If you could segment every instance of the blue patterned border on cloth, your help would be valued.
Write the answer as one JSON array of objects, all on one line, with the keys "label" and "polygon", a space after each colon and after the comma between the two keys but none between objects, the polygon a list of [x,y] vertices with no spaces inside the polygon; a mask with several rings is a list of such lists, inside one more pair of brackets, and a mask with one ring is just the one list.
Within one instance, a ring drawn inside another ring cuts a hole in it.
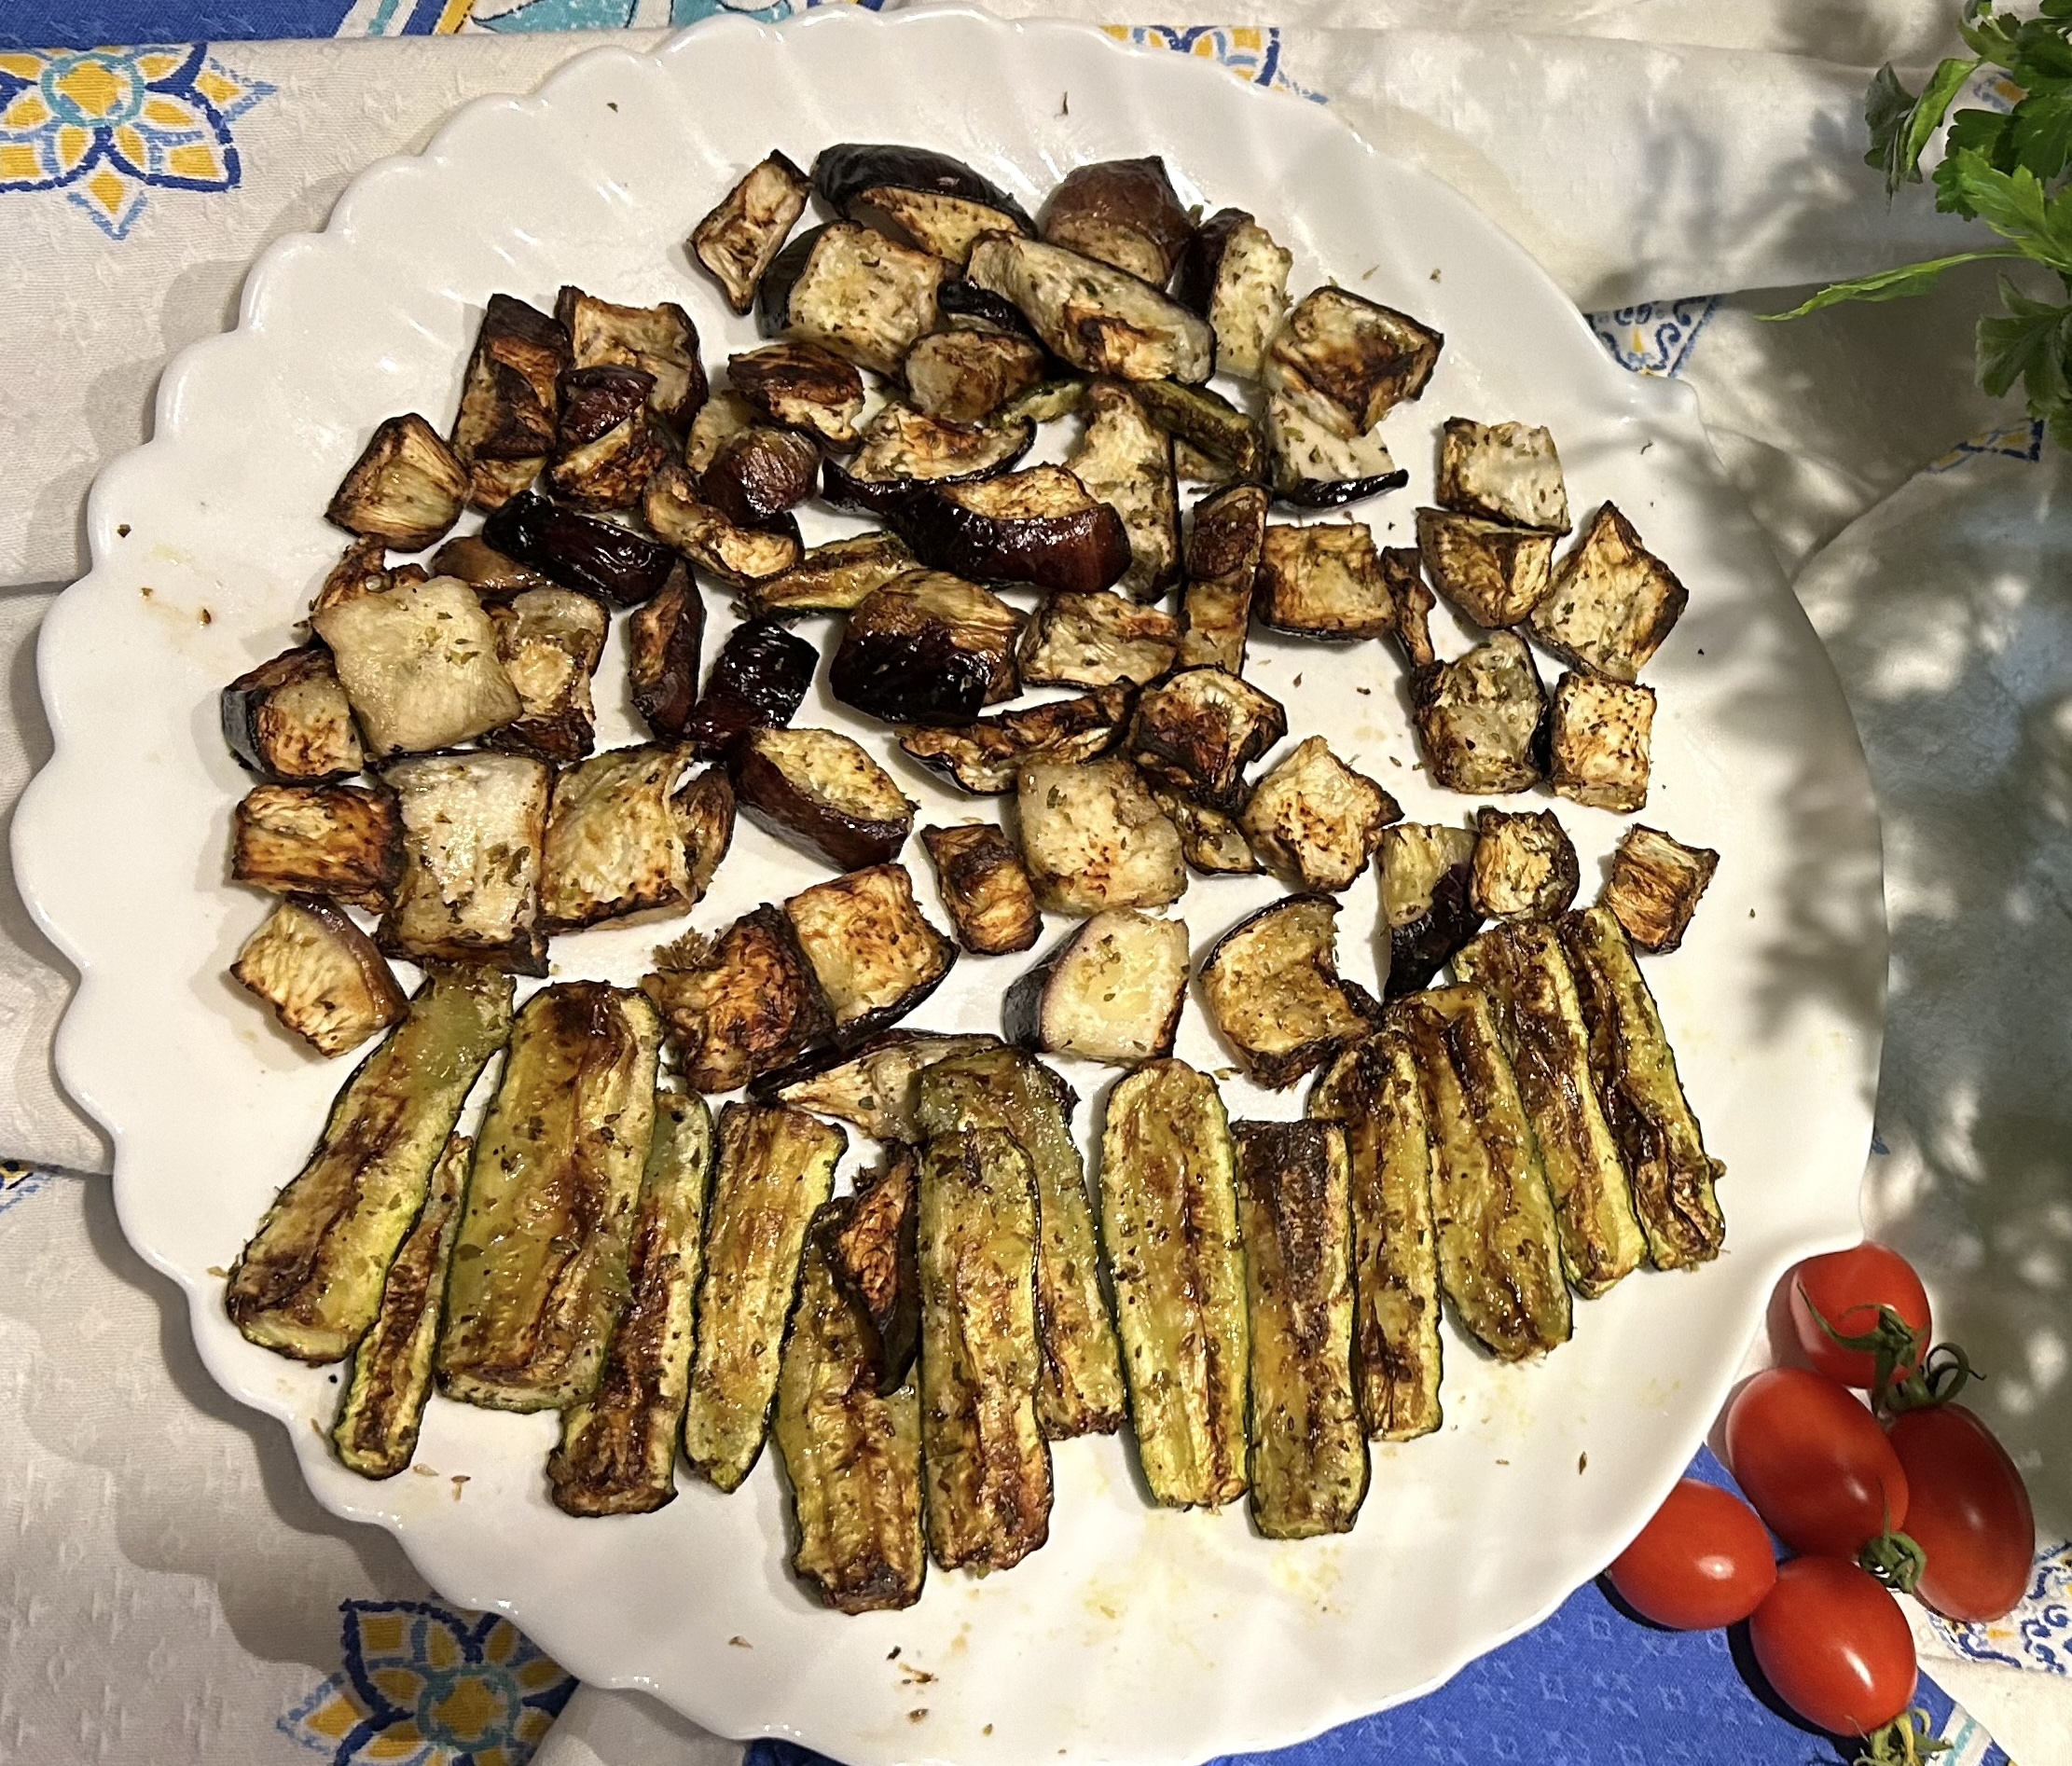
[{"label": "blue patterned border on cloth", "polygon": [[1662,376],[1678,376],[1686,368],[1700,334],[1718,309],[1720,297],[1716,295],[1637,305],[1610,311],[1585,315],[1594,332],[1621,366],[1634,372]]}]

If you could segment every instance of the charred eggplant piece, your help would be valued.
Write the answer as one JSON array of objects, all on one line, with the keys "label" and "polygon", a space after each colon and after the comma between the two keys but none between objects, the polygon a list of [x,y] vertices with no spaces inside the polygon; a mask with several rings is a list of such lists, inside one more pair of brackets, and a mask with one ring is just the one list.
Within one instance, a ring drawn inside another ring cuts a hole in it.
[{"label": "charred eggplant piece", "polygon": [[1499,630],[1460,658],[1419,669],[1411,680],[1412,718],[1433,781],[1446,789],[1477,795],[1509,793],[1527,789],[1542,778],[1538,757],[1538,736],[1546,703],[1529,649],[1514,633]]},{"label": "charred eggplant piece", "polygon": [[[645,308],[619,305],[595,298],[573,285],[563,285],[557,299],[556,317],[570,338],[572,366],[578,370],[605,366],[637,369],[650,376],[649,408],[680,432],[694,419],[708,395],[708,381],[698,355],[699,342],[696,327],[682,306],[670,301]],[[568,440],[569,418],[565,393],[561,436]]]},{"label": "charred eggplant piece", "polygon": [[1419,550],[1440,592],[1476,623],[1493,629],[1517,625],[1544,597],[1551,584],[1554,536],[1437,509],[1419,509],[1416,517]]},{"label": "charred eggplant piece", "polygon": [[1375,781],[1341,762],[1322,737],[1310,737],[1270,770],[1255,788],[1242,818],[1242,828],[1252,850],[1307,891],[1338,892],[1347,888],[1365,870],[1387,825],[1400,820],[1402,811],[1389,793]]},{"label": "charred eggplant piece", "polygon": [[1556,570],[1552,588],[1527,619],[1532,635],[1556,656],[1611,680],[1631,683],[1667,637],[1687,603],[1688,592],[1666,564],[1645,548],[1637,531],[1612,504],[1603,504],[1583,539]]},{"label": "charred eggplant piece", "polygon": [[1005,954],[1031,948],[1040,933],[1041,920],[1030,879],[1017,853],[999,828],[989,823],[923,829],[922,841],[937,872],[939,892],[963,948],[981,955]]},{"label": "charred eggplant piece", "polygon": [[339,603],[364,595],[385,591],[407,582],[421,583],[430,575],[421,566],[407,565],[392,571],[386,564],[388,546],[380,538],[361,538],[351,544],[325,577],[311,603],[312,615]]},{"label": "charred eggplant piece", "polygon": [[890,775],[852,738],[827,729],[763,729],[749,731],[732,750],[729,766],[739,804],[760,826],[794,847],[825,859],[845,871],[885,862],[895,856],[912,830],[918,805],[904,796]]},{"label": "charred eggplant piece", "polygon": [[563,504],[596,511],[625,509],[639,501],[647,480],[664,461],[668,453],[649,422],[649,402],[656,385],[655,377],[639,368],[615,365],[573,368],[562,376],[559,436],[546,474],[551,490]]},{"label": "charred eggplant piece", "polygon": [[852,205],[879,192],[900,191],[951,200],[990,210],[1004,217],[1004,224],[1031,234],[1036,228],[1024,209],[1010,194],[965,163],[935,150],[902,145],[845,143],[823,148],[813,160],[812,189],[834,210],[854,219]]},{"label": "charred eggplant piece", "polygon": [[411,960],[488,963],[520,974],[544,974],[546,948],[540,883],[553,769],[539,759],[511,754],[479,752],[420,757],[392,765],[382,776],[399,801],[405,852],[404,873],[376,937],[383,952]]},{"label": "charred eggplant piece", "polygon": [[1562,534],[1570,525],[1565,483],[1555,446],[1548,430],[1513,421],[1489,425],[1456,417],[1443,425],[1436,498],[1445,508],[1497,523]]},{"label": "charred eggplant piece", "polygon": [[1407,470],[1397,467],[1386,446],[1374,434],[1343,436],[1293,398],[1276,393],[1269,396],[1264,429],[1271,480],[1277,500],[1301,508],[1333,507],[1400,488],[1408,482]]},{"label": "charred eggplant piece", "polygon": [[338,676],[370,752],[377,757],[439,749],[486,734],[520,715],[523,704],[499,659],[496,630],[472,587],[456,578],[434,578],[358,596],[312,614],[311,626],[331,650]]},{"label": "charred eggplant piece", "polygon": [[[795,521],[787,514],[764,526],[740,526],[703,501],[682,467],[667,466],[649,480],[643,507],[649,525],[666,544],[732,587],[749,589],[794,567],[804,553]],[[779,431],[753,432],[773,437]]]},{"label": "charred eggplant piece", "polygon": [[495,293],[490,298],[465,372],[451,443],[453,454],[469,476],[468,501],[480,509],[494,510],[526,489],[544,467],[558,431],[559,375],[570,364],[570,343],[564,327],[547,315],[509,296]]},{"label": "charred eggplant piece", "polygon": [[1220,1507],[1246,1492],[1250,1345],[1242,1240],[1237,1218],[1234,1150],[1223,1106],[1212,1079],[1175,1059],[1152,1062],[1121,1080],[1111,1093],[1102,1138],[1098,1186],[1101,1233],[1114,1288],[1117,1324],[1140,1463],[1153,1499],[1170,1507]]},{"label": "charred eggplant piece", "polygon": [[1646,807],[1651,777],[1652,724],[1656,701],[1652,688],[1568,670],[1557,681],[1546,725],[1549,783],[1557,793],[1584,805],[1621,813],[1634,813]]},{"label": "charred eggplant piece", "polygon": [[709,674],[703,696],[680,722],[676,732],[704,754],[725,757],[750,731],[784,727],[804,700],[818,658],[812,648],[771,619],[746,620],[730,633]]},{"label": "charred eggplant piece", "polygon": [[1337,974],[1335,960],[1335,902],[1323,895],[1288,897],[1242,919],[1214,945],[1199,971],[1204,1000],[1218,1030],[1238,1055],[1250,1078],[1270,1089],[1284,1089],[1373,1028],[1374,1002]]},{"label": "charred eggplant piece", "polygon": [[653,1511],[674,1498],[677,1440],[687,1395],[697,1289],[702,1273],[701,1237],[712,1161],[712,1129],[708,1107],[698,1095],[667,1091],[656,1097],[654,1127],[629,1236],[625,1306],[614,1327],[594,1393],[563,1413],[560,1440],[546,1462],[552,1499],[564,1512],[584,1516]]},{"label": "charred eggplant piece", "polygon": [[1265,529],[1258,585],[1258,615],[1264,624],[1288,632],[1336,641],[1352,641],[1385,635],[1392,627],[1392,601],[1381,572],[1371,531],[1361,522],[1295,526],[1274,523]]},{"label": "charred eggplant piece", "polygon": [[282,782],[322,783],[361,771],[366,760],[349,703],[327,648],[312,644],[283,653],[244,674],[222,690],[221,722],[228,747],[242,766],[267,779]]},{"label": "charred eggplant piece", "polygon": [[913,1011],[940,985],[957,959],[957,946],[919,911],[906,867],[895,862],[855,871],[792,896],[784,904],[799,944],[810,963],[832,1010],[835,1040],[843,1046],[855,1047]]},{"label": "charred eggplant piece", "polygon": [[1124,520],[1109,504],[1098,500],[1072,472],[1055,465],[1042,465],[979,482],[952,485],[903,499],[887,516],[922,562],[955,576],[1086,594],[1097,592],[1124,574],[1130,563],[1130,543]]},{"label": "charred eggplant piece", "polygon": [[1266,351],[1263,374],[1268,388],[1293,399],[1314,418],[1348,440],[1369,434],[1396,405],[1420,396],[1436,365],[1444,338],[1410,316],[1337,287],[1325,285],[1297,302]]},{"label": "charred eggplant piece", "polygon": [[1430,639],[1429,618],[1436,601],[1422,577],[1422,556],[1414,548],[1386,548],[1381,555],[1381,571],[1391,602],[1393,632],[1398,648],[1414,670],[1435,665],[1438,656]]},{"label": "charred eggplant piece", "polygon": [[325,896],[376,911],[387,905],[402,878],[405,865],[403,818],[394,795],[359,787],[262,784],[254,788],[233,811],[231,878],[275,893]]},{"label": "charred eggplant piece", "polygon": [[631,696],[636,709],[656,736],[682,738],[697,704],[705,615],[702,598],[685,565],[678,561],[662,591],[634,612],[629,623],[628,661]]},{"label": "charred eggplant piece", "polygon": [[1287,283],[1293,259],[1248,213],[1235,208],[1219,211],[1198,228],[1181,262],[1176,294],[1181,302],[1208,320],[1214,330],[1216,368],[1245,379],[1257,379],[1262,373],[1267,347],[1280,326],[1289,304]]},{"label": "charred eggplant piece", "polygon": [[616,606],[637,606],[663,589],[675,560],[668,546],[623,526],[559,508],[533,493],[513,497],[495,511],[482,529],[484,543],[540,572],[564,586],[592,594]]},{"label": "charred eggplant piece", "polygon": [[1659,830],[1637,823],[1623,834],[1599,900],[1636,945],[1653,953],[1666,953],[1677,949],[1718,864],[1720,855],[1712,849],[1686,846]]},{"label": "charred eggplant piece", "polygon": [[844,221],[814,228],[788,244],[767,271],[757,294],[758,328],[765,337],[783,337],[821,345],[861,367],[890,376],[896,375],[909,348],[937,324],[936,290],[951,267],[942,258],[901,245],[878,232]]},{"label": "charred eggplant piece", "polygon": [[453,525],[465,503],[468,486],[466,471],[424,418],[412,413],[385,420],[379,427],[332,498],[325,516],[336,525],[361,535],[380,538],[397,550],[410,552],[431,546]]},{"label": "charred eggplant piece", "polygon": [[781,1068],[825,1037],[833,1026],[829,1006],[787,917],[778,908],[763,905],[735,922],[714,944],[690,933],[657,953],[658,971],[642,978],[642,986],[662,1014],[686,1084],[703,1094],[730,1092],[758,1075]]},{"label": "charred eggplant piece", "polygon": [[745,315],[753,307],[763,277],[784,247],[785,241],[805,209],[811,186],[808,177],[781,153],[774,151],[746,173],[721,202],[697,224],[688,242],[692,254],[719,284],[733,312]]},{"label": "charred eggplant piece", "polygon": [[1572,842],[1551,811],[1513,814],[1485,806],[1478,810],[1476,842],[1471,878],[1471,895],[1476,911],[1491,920],[1552,919],[1570,907],[1580,885],[1580,865]]},{"label": "charred eggplant piece", "polygon": [[965,265],[974,241],[990,232],[1020,229],[1019,210],[1011,213],[956,195],[883,185],[862,189],[844,207],[845,216],[897,242],[935,255],[956,269]]},{"label": "charred eggplant piece", "polygon": [[875,589],[918,567],[905,542],[888,531],[871,531],[811,547],[795,566],[779,577],[757,584],[749,594],[749,609],[756,617],[789,619],[807,614],[851,611]]},{"label": "charred eggplant piece", "polygon": [[997,597],[963,579],[939,572],[913,572],[873,590],[851,613],[829,669],[828,687],[836,699],[877,719],[894,724],[964,724],[972,721],[985,706],[1013,697],[1018,690],[1013,657],[1022,616]]},{"label": "charred eggplant piece", "polygon": [[1189,867],[1205,875],[1256,875],[1265,868],[1247,836],[1239,819],[1211,808],[1162,785],[1152,786],[1153,796],[1179,832],[1183,855]]},{"label": "charred eggplant piece", "polygon": [[830,1198],[835,1170],[848,1141],[843,1130],[785,1107],[733,1103],[720,1113],[718,1153],[697,1307],[698,1337],[683,1428],[684,1447],[692,1467],[725,1493],[737,1489],[759,1458],[779,1381],[781,1348],[798,1289],[812,1219]]},{"label": "charred eggplant piece", "polygon": [[1026,315],[1011,300],[960,275],[946,279],[938,290],[938,307],[946,326],[952,331],[968,331],[1037,340],[1036,331]]},{"label": "charred eggplant piece", "polygon": [[1285,737],[1287,730],[1285,712],[1278,701],[1237,676],[1219,668],[1185,669],[1140,695],[1127,742],[1129,756],[1144,772],[1209,806],[1234,814],[1241,812],[1246,796],[1243,769]]},{"label": "charred eggplant piece", "polygon": [[542,885],[543,910],[549,931],[573,930],[637,913],[695,906],[731,839],[731,810],[716,827],[680,799],[692,788],[684,781],[690,757],[681,746],[654,744],[608,751],[560,771],[554,783],[545,840]]},{"label": "charred eggplant piece", "polygon": [[848,1122],[871,1138],[887,1142],[917,1142],[923,1138],[918,1116],[919,1074],[940,1061],[1001,1046],[999,1038],[984,1034],[960,1035],[896,1028],[872,1038],[854,1050],[818,1054],[757,1081],[751,1094],[761,1101],[780,1102]]},{"label": "charred eggplant piece", "polygon": [[924,414],[949,422],[978,423],[991,417],[1002,405],[1042,382],[1046,358],[1039,346],[1025,337],[976,330],[949,330],[922,338],[909,352],[903,367],[912,403]]},{"label": "charred eggplant piece", "polygon": [[1178,442],[1184,441],[1231,476],[1255,483],[1264,479],[1266,466],[1265,443],[1258,422],[1212,389],[1167,381],[1138,382],[1131,389],[1150,420]]},{"label": "charred eggplant piece", "polygon": [[1176,478],[1181,485],[1197,484],[1216,490],[1238,482],[1238,476],[1229,467],[1210,458],[1183,437],[1176,436],[1174,440],[1174,467]]},{"label": "charred eggplant piece", "polygon": [[697,497],[738,528],[761,529],[815,493],[822,461],[819,448],[810,436],[793,431],[757,425],[743,431],[723,444],[696,482]]},{"label": "charred eggplant piece", "polygon": [[760,425],[761,414],[736,392],[725,388],[710,398],[692,423],[685,437],[684,464],[694,480],[703,475],[725,446]]},{"label": "charred eggplant piece", "polygon": [[1186,552],[1187,585],[1182,598],[1180,667],[1213,666],[1236,676],[1242,669],[1256,579],[1264,549],[1268,499],[1263,489],[1241,484],[1207,499],[1195,507]]},{"label": "charred eggplant piece", "polygon": [[1120,683],[1135,686],[1155,680],[1171,669],[1180,648],[1180,629],[1173,616],[1157,608],[1139,605],[1114,593],[1053,593],[1044,600],[1023,631],[1018,653],[1019,672],[1023,684],[1067,684],[1103,688]]},{"label": "charred eggplant piece", "polygon": [[1070,467],[1088,492],[1120,515],[1127,538],[1129,560],[1117,586],[1139,601],[1158,600],[1179,579],[1180,534],[1177,492],[1169,438],[1152,422],[1129,389],[1103,380],[1087,389],[1084,407],[1088,417],[1081,444],[1069,460]]},{"label": "charred eggplant piece", "polygon": [[817,345],[804,342],[777,342],[728,358],[728,379],[733,391],[768,420],[790,428],[808,431],[834,448],[848,448],[858,441],[857,421],[864,407],[864,390],[859,370],[847,360]]},{"label": "charred eggplant piece", "polygon": [[283,1026],[327,1057],[344,1054],[404,1017],[407,1000],[374,943],[334,904],[319,897],[300,896],[283,901],[242,947],[231,972],[232,977],[272,1010]]},{"label": "charred eggplant piece", "polygon": [[1390,1000],[1423,988],[1480,928],[1483,917],[1473,900],[1472,873],[1478,836],[1467,829],[1441,824],[1397,823],[1383,830],[1379,848],[1382,918],[1391,955],[1384,994]]},{"label": "charred eggplant piece", "polygon": [[511,1034],[513,988],[510,978],[477,968],[434,972],[419,989],[403,1022],[354,1073],[334,1103],[320,1143],[301,1171],[278,1194],[228,1277],[225,1308],[248,1341],[295,1359],[318,1363],[338,1361],[360,1341],[376,1319],[390,1263],[422,1206],[433,1174],[469,1091]]},{"label": "charred eggplant piece", "polygon": [[920,726],[902,733],[900,747],[916,761],[949,777],[964,791],[977,795],[1001,794],[1014,790],[1020,766],[1033,760],[1071,766],[1100,757],[1120,738],[1128,709],[1127,690],[1119,686],[988,719],[982,718],[958,728]]},{"label": "charred eggplant piece", "polygon": [[828,1204],[811,1233],[836,1288],[855,1305],[864,1331],[863,1347],[877,1394],[888,1395],[905,1384],[919,1349],[919,1301],[917,1236],[918,1155],[914,1147],[895,1145],[880,1171],[858,1177],[853,1196]]},{"label": "charred eggplant piece", "polygon": [[1098,912],[1073,931],[1057,950],[1009,987],[1004,1002],[1004,1021],[1011,1039],[1042,1051],[1128,1067],[1171,1055],[1184,1001],[1189,972],[1188,931],[1183,922],[1154,917],[1129,908]]},{"label": "charred eggplant piece", "polygon": [[1024,313],[1050,352],[1082,372],[1128,380],[1175,380],[1194,385],[1208,380],[1214,366],[1214,338],[1206,323],[1142,280],[1058,245],[1003,232],[985,236],[974,244],[965,270],[968,281],[1006,297]]},{"label": "charred eggplant piece", "polygon": [[1076,166],[1053,191],[1042,217],[1042,237],[1162,288],[1170,281],[1195,233],[1194,223],[1175,192],[1161,158],[1153,156]]},{"label": "charred eggplant piece", "polygon": [[447,540],[433,556],[431,574],[459,577],[475,588],[486,606],[494,607],[504,599],[530,590],[558,587],[552,579],[488,545],[477,533]]},{"label": "charred eggplant piece", "polygon": [[549,586],[519,592],[507,602],[491,603],[487,609],[497,632],[499,657],[520,699],[521,714],[494,734],[495,745],[560,762],[576,762],[590,752],[594,740],[594,703],[590,684],[609,630],[608,612],[595,599],[573,591]]},{"label": "charred eggplant piece", "polygon": [[837,506],[891,517],[905,508],[918,493],[932,488],[968,483],[996,476],[1013,467],[1033,443],[1037,425],[1028,418],[999,421],[988,425],[963,425],[940,421],[896,404],[888,404],[863,427],[860,449],[849,462],[827,462],[823,473],[825,497]]},{"label": "charred eggplant piece", "polygon": [[1084,917],[1110,908],[1162,906],[1179,898],[1188,882],[1178,831],[1161,811],[1136,768],[1120,760],[1076,764],[1039,761],[1024,764],[1017,777],[1016,790],[1022,853],[1041,904],[1049,910]]}]

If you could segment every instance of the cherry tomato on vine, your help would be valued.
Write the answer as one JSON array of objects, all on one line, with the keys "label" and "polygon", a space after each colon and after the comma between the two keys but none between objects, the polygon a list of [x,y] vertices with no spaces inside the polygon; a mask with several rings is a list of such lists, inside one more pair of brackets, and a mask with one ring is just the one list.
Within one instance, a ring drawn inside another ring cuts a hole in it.
[{"label": "cherry tomato on vine", "polygon": [[1850,1559],[1873,1539],[1902,1527],[1908,1515],[1909,1487],[1899,1460],[1870,1411],[1844,1387],[1807,1370],[1778,1368],[1756,1375],[1737,1393],[1727,1412],[1725,1444],[1733,1473],[1759,1514],[1795,1551]]},{"label": "cherry tomato on vine", "polygon": [[1825,1730],[1845,1735],[1867,1735],[1909,1709],[1916,1680],[1915,1649],[1906,1620],[1894,1596],[1867,1572],[1839,1558],[1802,1557],[1779,1566],[1775,1585],[1750,1619],[1749,1638],[1757,1660],[1772,1687],[1801,1717]]},{"label": "cherry tomato on vine", "polygon": [[2033,1511],[2021,1474],[2002,1446],[1974,1414],[1955,1404],[1902,1413],[1888,1425],[1887,1437],[1908,1480],[1907,1532],[1927,1554],[1927,1565],[1914,1590],[1926,1603],[1954,1621],[1982,1621],[2002,1617],[2021,1600],[2028,1585],[2037,1541]]},{"label": "cherry tomato on vine", "polygon": [[1868,1390],[1874,1385],[1876,1359],[1871,1350],[1847,1348],[1837,1343],[1820,1321],[1843,1337],[1864,1337],[1879,1331],[1886,1310],[1894,1315],[1901,1330],[1914,1338],[1911,1352],[1897,1360],[1900,1373],[1915,1372],[1930,1342],[1930,1305],[1918,1276],[1904,1259],[1886,1247],[1866,1243],[1850,1249],[1807,1259],[1787,1276],[1790,1309],[1797,1344],[1816,1371],[1844,1385]]},{"label": "cherry tomato on vine", "polygon": [[1622,1598],[1645,1618],[1676,1630],[1725,1628],[1749,1616],[1775,1584],[1776,1573],[1771,1542],[1754,1510],[1731,1493],[1689,1477],[1679,1483],[1634,1542],[1611,1565],[1607,1574]]}]

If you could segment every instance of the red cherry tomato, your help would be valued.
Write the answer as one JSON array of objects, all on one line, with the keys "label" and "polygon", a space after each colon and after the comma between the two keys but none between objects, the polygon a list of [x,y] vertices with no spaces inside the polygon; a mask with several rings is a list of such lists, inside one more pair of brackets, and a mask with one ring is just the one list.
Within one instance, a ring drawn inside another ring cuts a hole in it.
[{"label": "red cherry tomato", "polygon": [[1803,1718],[1827,1731],[1844,1735],[1867,1735],[1909,1709],[1916,1680],[1916,1654],[1908,1623],[1894,1596],[1871,1575],[1851,1563],[1836,1558],[1803,1557],[1779,1566],[1776,1583],[1750,1619],[1749,1638],[1757,1660],[1775,1690]]},{"label": "red cherry tomato", "polygon": [[1776,1574],[1772,1547],[1761,1521],[1748,1505],[1729,1492],[1689,1477],[1680,1482],[1640,1534],[1607,1572],[1620,1595],[1645,1618],[1677,1630],[1724,1628],[1749,1616],[1774,1585]]},{"label": "red cherry tomato", "polygon": [[1889,1309],[1917,1338],[1916,1353],[1899,1367],[1901,1374],[1916,1370],[1929,1342],[1931,1318],[1928,1301],[1919,1277],[1904,1258],[1884,1247],[1868,1243],[1844,1251],[1814,1257],[1800,1264],[1787,1278],[1791,1316],[1798,1345],[1816,1371],[1846,1386],[1867,1390],[1873,1386],[1875,1359],[1870,1351],[1843,1348],[1821,1327],[1820,1318],[1844,1336],[1863,1336],[1879,1328],[1882,1308]]},{"label": "red cherry tomato", "polygon": [[1752,1378],[1734,1399],[1727,1414],[1725,1442],[1733,1473],[1759,1514],[1794,1551],[1852,1559],[1870,1540],[1903,1525],[1909,1511],[1908,1483],[1899,1459],[1870,1411],[1846,1389],[1821,1375],[1801,1369],[1771,1369]]},{"label": "red cherry tomato", "polygon": [[1909,1481],[1908,1533],[1926,1552],[1927,1564],[1915,1591],[1927,1605],[1953,1620],[1982,1622],[2009,1613],[2027,1590],[2036,1547],[2036,1527],[2029,1497],[2016,1466],[1982,1421],[1970,1412],[1955,1404],[1901,1414],[1888,1426],[1888,1439]]}]

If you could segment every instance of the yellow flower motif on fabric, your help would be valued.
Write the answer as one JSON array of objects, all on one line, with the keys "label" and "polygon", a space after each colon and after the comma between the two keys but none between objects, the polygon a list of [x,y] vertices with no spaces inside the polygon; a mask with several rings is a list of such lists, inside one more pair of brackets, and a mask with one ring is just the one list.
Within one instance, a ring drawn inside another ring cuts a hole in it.
[{"label": "yellow flower motif on fabric", "polygon": [[282,1731],[338,1766],[525,1766],[572,1692],[575,1681],[502,1617],[458,1613],[428,1603],[350,1601],[343,1603],[343,1666],[278,1723]]},{"label": "yellow flower motif on fabric", "polygon": [[48,1176],[32,1166],[13,1160],[0,1160],[0,1214],[35,1193],[48,1181]]},{"label": "yellow flower motif on fabric", "polygon": [[68,51],[0,51],[0,194],[60,190],[113,239],[124,238],[144,208],[147,190],[220,191],[237,187],[242,168],[229,126],[275,89],[264,82],[237,75],[200,44]]},{"label": "yellow flower motif on fabric", "polygon": [[1268,26],[1236,26],[1105,25],[1100,28],[1115,39],[1140,47],[1164,48],[1218,62],[1250,83],[1295,91],[1321,103],[1321,96],[1305,90],[1290,78],[1281,66],[1281,39],[1278,28]]}]

